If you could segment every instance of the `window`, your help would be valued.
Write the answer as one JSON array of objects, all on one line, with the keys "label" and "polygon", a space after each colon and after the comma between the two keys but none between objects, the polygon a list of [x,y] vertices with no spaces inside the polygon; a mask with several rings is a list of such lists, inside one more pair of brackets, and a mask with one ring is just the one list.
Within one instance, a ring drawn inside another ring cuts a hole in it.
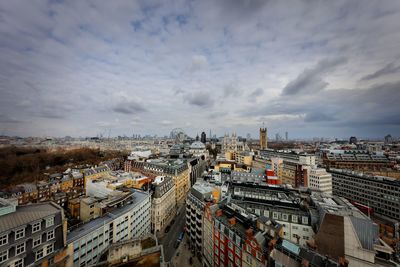
[{"label": "window", "polygon": [[0,263],[1,263],[7,260],[8,258],[8,248],[7,250],[0,252]]},{"label": "window", "polygon": [[32,246],[33,248],[39,246],[41,244],[41,240],[42,236],[40,235],[41,236],[34,237],[33,240],[33,244]]},{"label": "window", "polygon": [[302,219],[302,224],[308,224],[308,217],[303,216]]},{"label": "window", "polygon": [[237,256],[240,256],[241,255],[241,251],[239,247],[236,247],[235,250]]},{"label": "window", "polygon": [[250,245],[246,244],[246,251],[249,253],[251,253],[251,249]]},{"label": "window", "polygon": [[298,221],[298,216],[296,215],[292,215],[292,221],[293,223],[297,223]]},{"label": "window", "polygon": [[47,232],[47,241],[50,240],[54,239],[55,231],[56,230],[52,230],[52,231]]},{"label": "window", "polygon": [[288,221],[288,215],[286,214],[282,214],[282,220],[287,221]]},{"label": "window", "polygon": [[229,259],[233,260],[233,255],[231,251],[228,251],[228,255]]},{"label": "window", "polygon": [[236,265],[239,266],[241,265],[241,260],[239,258],[235,258]]},{"label": "window", "polygon": [[32,227],[32,233],[35,233],[41,230],[41,222],[37,222],[33,224]]},{"label": "window", "polygon": [[220,245],[220,249],[223,253],[224,251],[224,244],[221,243]]},{"label": "window", "polygon": [[54,249],[54,244],[50,244],[46,246],[46,255],[48,255],[52,253]]},{"label": "window", "polygon": [[18,255],[25,252],[25,242],[17,245],[16,246],[16,255]]},{"label": "window", "polygon": [[8,234],[3,234],[5,235],[0,236],[0,246],[4,245],[8,243]]},{"label": "window", "polygon": [[49,227],[53,226],[54,224],[54,217],[50,217],[52,218],[47,218],[46,221],[46,228]]},{"label": "window", "polygon": [[19,229],[15,231],[15,240],[17,240],[23,238],[25,235],[25,228],[21,228],[23,229]]},{"label": "window", "polygon": [[23,267],[24,265],[24,259],[19,259],[14,262],[14,267]]},{"label": "window", "polygon": [[233,249],[233,245],[229,240],[228,242],[228,246],[232,251]]},{"label": "window", "polygon": [[256,257],[260,262],[261,260],[261,254],[258,250],[256,253]]}]

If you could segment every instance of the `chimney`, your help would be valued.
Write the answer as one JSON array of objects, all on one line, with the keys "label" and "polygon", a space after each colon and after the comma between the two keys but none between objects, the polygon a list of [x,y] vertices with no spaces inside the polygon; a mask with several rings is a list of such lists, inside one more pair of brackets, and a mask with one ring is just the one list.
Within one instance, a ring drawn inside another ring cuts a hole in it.
[{"label": "chimney", "polygon": [[217,210],[216,215],[216,217],[220,217],[222,214],[222,210]]},{"label": "chimney", "polygon": [[236,224],[236,220],[235,217],[233,217],[228,220],[230,225],[235,225]]},{"label": "chimney", "polygon": [[253,237],[253,230],[251,226],[250,228],[246,230],[246,236],[249,237]]}]

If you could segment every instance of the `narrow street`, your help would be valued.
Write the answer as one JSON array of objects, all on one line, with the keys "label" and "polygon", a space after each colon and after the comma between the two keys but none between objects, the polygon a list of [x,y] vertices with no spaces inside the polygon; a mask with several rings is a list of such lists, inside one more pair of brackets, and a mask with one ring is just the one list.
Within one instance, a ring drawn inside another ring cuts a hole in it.
[{"label": "narrow street", "polygon": [[186,205],[183,205],[179,210],[179,214],[177,215],[175,219],[175,223],[172,225],[170,230],[165,236],[160,239],[160,243],[163,245],[164,253],[164,257],[166,262],[169,262],[174,255],[177,249],[173,247],[175,243],[178,238],[180,233],[184,231],[185,221]]}]

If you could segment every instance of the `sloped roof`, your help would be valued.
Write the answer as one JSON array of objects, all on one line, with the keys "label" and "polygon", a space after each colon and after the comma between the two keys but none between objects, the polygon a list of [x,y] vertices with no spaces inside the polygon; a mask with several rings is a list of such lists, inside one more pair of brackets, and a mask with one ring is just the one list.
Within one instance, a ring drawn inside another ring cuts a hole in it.
[{"label": "sloped roof", "polygon": [[58,214],[56,213],[61,212],[61,208],[53,203],[49,202],[47,203],[41,203],[22,206],[18,206],[15,212],[0,216],[0,233],[14,229],[42,219],[48,216]]}]

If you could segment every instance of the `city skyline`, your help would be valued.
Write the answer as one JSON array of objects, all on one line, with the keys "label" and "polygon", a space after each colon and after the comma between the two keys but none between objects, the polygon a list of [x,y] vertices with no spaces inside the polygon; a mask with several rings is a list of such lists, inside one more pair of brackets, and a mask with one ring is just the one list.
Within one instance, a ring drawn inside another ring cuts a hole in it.
[{"label": "city skyline", "polygon": [[400,132],[400,79],[400,52],[397,47],[400,42],[400,1],[353,1],[315,2],[263,1],[259,0],[235,1],[214,1],[143,1],[111,3],[105,2],[83,2],[45,1],[29,2],[29,9],[24,1],[5,1],[0,4],[0,126],[0,134],[24,136],[94,136],[111,131],[111,136],[151,133],[163,136],[176,127],[182,128],[192,137],[210,129],[218,136],[234,131],[257,138],[259,129],[264,122],[272,139],[278,131],[282,137],[287,130],[290,138],[335,137],[361,136],[368,138],[383,138],[388,133],[397,138]]}]

